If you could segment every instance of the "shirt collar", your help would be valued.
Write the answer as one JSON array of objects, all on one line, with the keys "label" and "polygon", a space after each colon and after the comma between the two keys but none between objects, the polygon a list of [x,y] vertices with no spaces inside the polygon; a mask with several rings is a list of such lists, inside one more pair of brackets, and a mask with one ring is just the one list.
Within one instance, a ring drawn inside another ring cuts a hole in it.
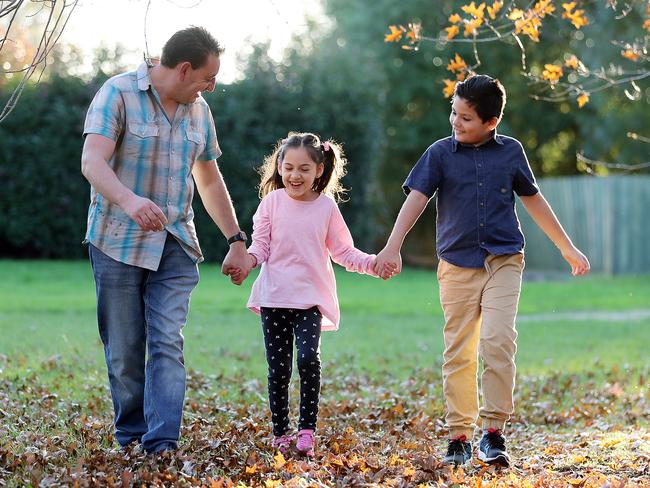
[{"label": "shirt collar", "polygon": [[[498,135],[496,129],[493,129],[491,138],[485,141],[481,146],[488,144],[489,142],[493,140],[500,145],[504,145],[501,136]],[[455,135],[452,129],[451,144],[452,142],[452,152],[456,152],[458,148],[458,145],[463,146],[468,146],[466,147],[474,146],[468,144],[460,143],[455,139]]]},{"label": "shirt collar", "polygon": [[137,69],[136,74],[137,81],[139,90],[146,91],[152,86],[149,69],[152,65],[146,62],[141,63]]}]

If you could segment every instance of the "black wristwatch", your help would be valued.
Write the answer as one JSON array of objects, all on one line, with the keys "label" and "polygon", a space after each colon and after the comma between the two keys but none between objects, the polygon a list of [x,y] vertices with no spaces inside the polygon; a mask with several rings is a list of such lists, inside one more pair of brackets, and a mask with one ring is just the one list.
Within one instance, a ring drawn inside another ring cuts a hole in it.
[{"label": "black wristwatch", "polygon": [[239,231],[239,232],[227,239],[227,243],[230,245],[236,242],[241,241],[246,242],[247,240],[247,236],[245,232],[243,231]]}]

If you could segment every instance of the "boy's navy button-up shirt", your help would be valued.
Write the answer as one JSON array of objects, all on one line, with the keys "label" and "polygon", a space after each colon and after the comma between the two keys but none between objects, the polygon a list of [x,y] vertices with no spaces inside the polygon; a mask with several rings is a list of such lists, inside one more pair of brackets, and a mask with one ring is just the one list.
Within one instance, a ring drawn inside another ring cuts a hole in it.
[{"label": "boy's navy button-up shirt", "polygon": [[437,190],[437,256],[457,266],[471,268],[482,268],[487,254],[498,255],[521,253],[525,244],[515,209],[514,193],[520,196],[531,196],[537,194],[539,190],[521,143],[514,138],[498,135],[495,131],[491,139],[477,147],[460,143],[452,136],[437,141],[428,148],[413,168],[403,185],[405,193],[416,190],[431,198]]}]

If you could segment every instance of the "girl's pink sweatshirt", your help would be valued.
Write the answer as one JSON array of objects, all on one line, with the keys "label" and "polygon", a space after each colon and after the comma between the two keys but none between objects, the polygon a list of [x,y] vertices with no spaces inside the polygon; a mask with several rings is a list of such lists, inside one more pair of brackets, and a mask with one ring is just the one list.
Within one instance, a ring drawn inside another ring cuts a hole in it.
[{"label": "girl's pink sweatshirt", "polygon": [[253,218],[253,230],[252,243],[248,250],[262,267],[260,273],[253,286],[247,306],[256,313],[260,314],[260,307],[307,309],[317,305],[322,315],[322,330],[338,330],[340,315],[334,271],[330,258],[350,271],[377,276],[373,269],[376,256],[367,254],[355,248],[352,237],[336,203],[331,197],[321,194],[316,200],[309,202],[292,199],[282,188],[271,192],[263,198]]}]

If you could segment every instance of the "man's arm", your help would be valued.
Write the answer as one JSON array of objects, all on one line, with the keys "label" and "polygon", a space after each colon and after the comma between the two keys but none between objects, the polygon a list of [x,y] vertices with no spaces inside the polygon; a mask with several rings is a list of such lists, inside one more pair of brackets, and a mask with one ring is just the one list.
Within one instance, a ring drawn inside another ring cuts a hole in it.
[{"label": "man's arm", "polygon": [[407,197],[399,213],[390,236],[385,247],[377,256],[375,266],[375,272],[385,279],[389,276],[383,271],[386,266],[390,274],[398,274],[401,272],[402,262],[400,253],[403,242],[406,236],[418,219],[426,207],[429,200],[427,196],[416,190],[412,190]]},{"label": "man's arm", "polygon": [[116,146],[115,141],[102,135],[94,134],[88,134],[85,139],[81,161],[81,169],[82,173],[94,188],[98,192],[112,203],[121,207],[143,230],[152,231],[161,231],[167,223],[167,219],[161,209],[150,200],[136,195],[118,179],[115,173],[108,164]]},{"label": "man's arm", "polygon": [[[206,211],[221,231],[227,238],[236,234],[240,229],[228,191],[216,161],[197,161],[194,165],[192,173],[199,193]],[[251,260],[248,255],[245,242],[239,241],[230,245],[230,249],[222,265],[222,273],[230,276],[233,283],[240,285],[251,271]]]},{"label": "man's arm", "polygon": [[586,274],[590,269],[590,264],[586,256],[579,250],[574,245],[564,230],[547,201],[539,191],[538,193],[532,196],[524,196],[520,197],[524,206],[535,222],[540,228],[559,249],[563,257],[570,265],[572,269],[572,274],[576,276]]}]

